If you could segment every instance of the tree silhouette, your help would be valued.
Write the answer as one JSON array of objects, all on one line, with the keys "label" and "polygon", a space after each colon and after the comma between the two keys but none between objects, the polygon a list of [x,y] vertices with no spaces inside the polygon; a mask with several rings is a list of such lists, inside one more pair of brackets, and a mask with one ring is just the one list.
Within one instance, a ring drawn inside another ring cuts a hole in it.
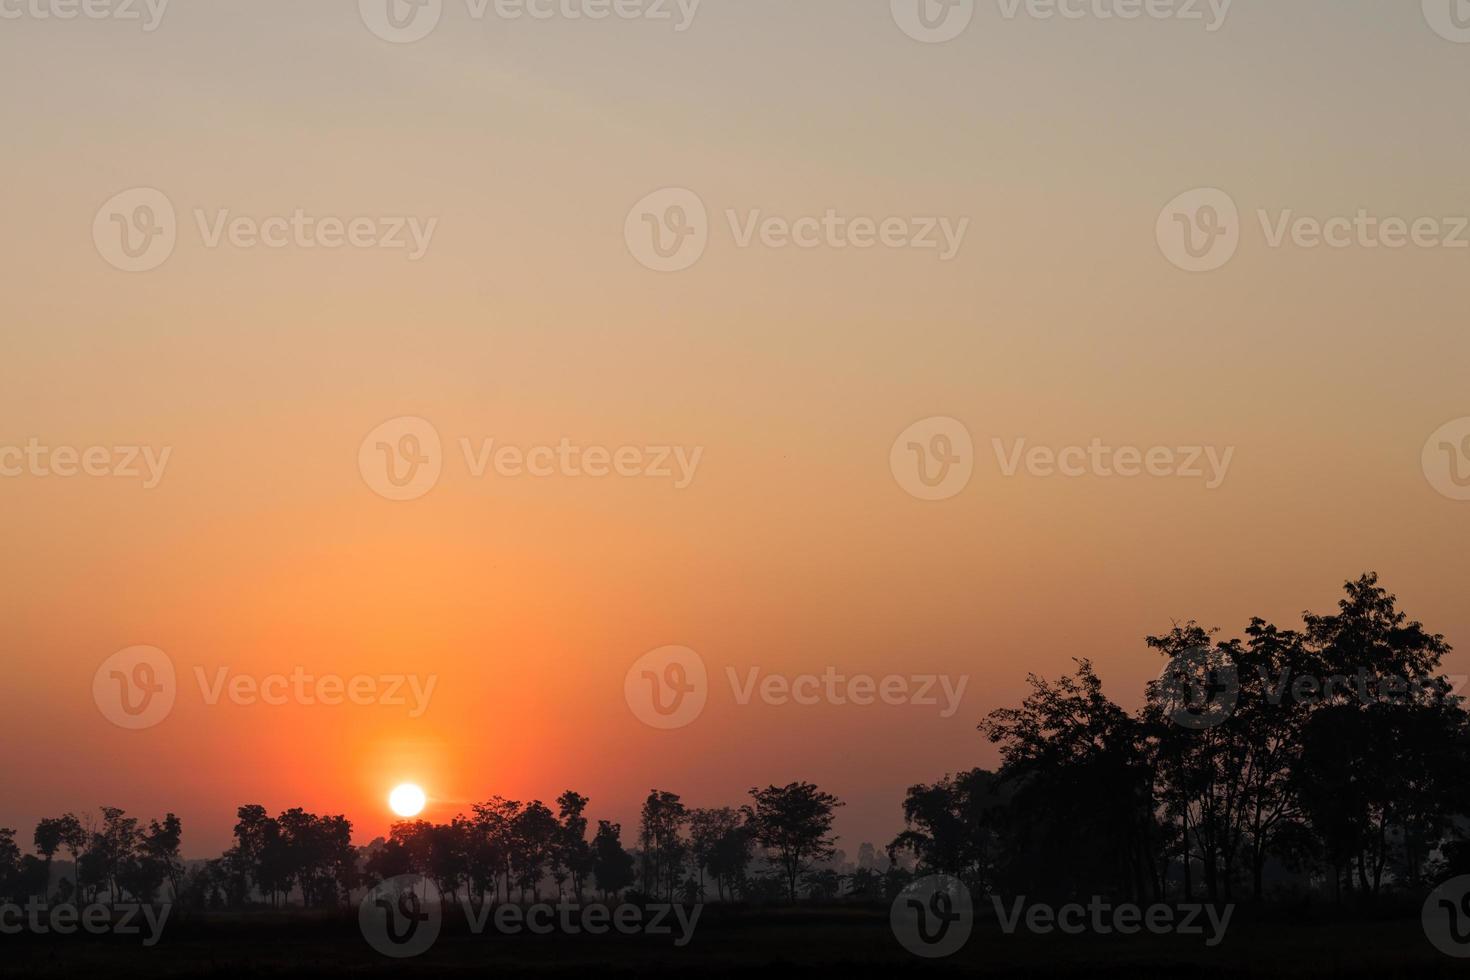
[{"label": "tree silhouette", "polygon": [[617,896],[633,883],[635,863],[633,857],[621,846],[621,825],[601,819],[592,844],[592,873],[605,900],[610,897]]},{"label": "tree silhouette", "polygon": [[790,901],[796,902],[798,878],[809,869],[809,861],[831,857],[835,852],[835,837],[831,833],[835,809],[843,805],[836,797],[821,791],[813,783],[795,782],[782,787],[752,788],[749,792],[755,804],[747,810],[755,841],[772,854],[784,872]]}]

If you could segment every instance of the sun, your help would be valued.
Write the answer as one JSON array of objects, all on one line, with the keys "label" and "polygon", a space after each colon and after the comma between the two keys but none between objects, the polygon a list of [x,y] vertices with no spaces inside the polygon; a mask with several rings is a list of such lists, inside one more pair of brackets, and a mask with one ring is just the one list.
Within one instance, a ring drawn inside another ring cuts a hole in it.
[{"label": "sun", "polygon": [[427,801],[425,792],[417,785],[410,783],[406,783],[398,786],[391,791],[388,798],[389,807],[396,815],[406,818],[411,818],[419,815],[423,810]]}]

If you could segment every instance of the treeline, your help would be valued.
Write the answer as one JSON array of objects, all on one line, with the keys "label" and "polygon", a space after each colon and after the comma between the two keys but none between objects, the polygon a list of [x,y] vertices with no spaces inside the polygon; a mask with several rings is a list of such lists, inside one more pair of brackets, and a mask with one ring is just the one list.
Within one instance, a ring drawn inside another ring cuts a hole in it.
[{"label": "treeline", "polygon": [[65,902],[91,903],[105,897],[115,905],[122,898],[152,902],[167,883],[176,896],[183,887],[185,865],[180,855],[182,822],[172,813],[145,826],[119,808],[103,807],[99,817],[67,813],[60,817],[42,819],[35,828],[32,842],[36,854],[21,854],[14,829],[0,828],[0,898],[17,902],[36,896],[50,898],[51,869],[55,855],[64,850],[72,856],[73,876],[60,881],[54,896]]},{"label": "treeline", "polygon": [[[1282,629],[1257,617],[1237,639],[1222,640],[1192,621],[1146,640],[1170,668],[1145,690],[1143,706],[1131,714],[1108,698],[1088,659],[1054,683],[1031,676],[1031,692],[1019,707],[993,711],[978,728],[1001,751],[998,771],[976,769],[910,788],[904,802],[905,829],[880,856],[865,844],[855,867],[842,863],[831,824],[841,801],[808,782],[752,789],[741,807],[690,808],[674,793],[653,789],[643,804],[635,838],[626,842],[619,823],[587,819],[588,797],[569,790],[549,805],[495,797],[446,823],[400,821],[386,838],[356,848],[348,819],[291,809],[273,817],[258,804],[238,809],[233,846],[217,859],[186,864],[179,858],[180,822],[173,814],[145,826],[112,807],[82,821],[72,814],[39,822],[33,854],[21,855],[13,830],[0,829],[0,898],[156,901],[162,893],[186,907],[219,908],[298,901],[309,908],[349,904],[353,891],[402,873],[426,875],[448,900],[476,904],[557,897],[696,902],[714,897],[751,902],[890,898],[914,875],[946,873],[963,879],[974,893],[1066,901],[1098,895],[1133,901],[1267,898],[1272,878],[1343,900],[1373,901],[1390,889],[1416,890],[1450,875],[1470,873],[1470,718],[1440,668],[1449,644],[1397,609],[1397,600],[1370,574],[1347,584],[1336,614],[1305,614],[1302,629]],[[52,859],[63,849],[72,857],[74,875],[50,887]],[[1204,704],[1182,704],[1184,691]]]},{"label": "treeline", "polygon": [[[119,809],[106,808],[96,830],[88,830],[72,815],[39,823],[34,837],[39,857],[19,854],[13,830],[0,830],[0,897],[17,901],[37,895],[62,900],[157,901],[162,897],[190,909],[241,908],[255,903],[279,907],[297,897],[306,908],[328,908],[350,903],[354,891],[398,875],[419,874],[432,880],[446,900],[474,904],[541,900],[545,888],[580,901],[590,893],[607,901],[705,901],[711,885],[720,898],[756,900],[795,899],[801,891],[834,898],[842,884],[834,871],[815,867],[837,854],[831,824],[841,801],[810,783],[751,789],[749,803],[738,808],[689,809],[676,794],[653,789],[643,804],[634,847],[624,847],[622,825],[602,819],[589,835],[588,798],[571,790],[557,798],[555,810],[538,800],[523,802],[496,797],[441,825],[421,820],[396,822],[387,838],[355,848],[351,822],[341,815],[321,817],[296,808],[272,817],[258,804],[238,808],[233,845],[219,858],[186,866],[178,857],[180,824],[172,814],[146,831]],[[80,886],[64,876],[54,892],[49,888],[51,858],[63,844],[71,849]]]},{"label": "treeline", "polygon": [[[1020,707],[995,711],[979,727],[1000,749],[1002,764],[996,773],[978,769],[910,788],[905,803],[906,829],[890,850],[914,854],[920,869],[957,875],[975,892],[1063,899],[1098,894],[1133,899],[1267,897],[1267,868],[1294,878],[1303,892],[1326,892],[1337,900],[1375,901],[1390,889],[1421,890],[1427,883],[1470,871],[1466,816],[1470,811],[1470,723],[1450,681],[1438,672],[1449,645],[1398,610],[1396,601],[1371,574],[1349,583],[1335,615],[1304,614],[1303,628],[1291,631],[1254,618],[1241,638],[1221,641],[1192,621],[1147,640],[1171,668],[1147,687],[1143,708],[1132,715],[1107,698],[1089,661],[1079,659],[1077,672],[1053,683],[1031,676],[1031,693]],[[1193,692],[1193,709],[1180,697]]]}]

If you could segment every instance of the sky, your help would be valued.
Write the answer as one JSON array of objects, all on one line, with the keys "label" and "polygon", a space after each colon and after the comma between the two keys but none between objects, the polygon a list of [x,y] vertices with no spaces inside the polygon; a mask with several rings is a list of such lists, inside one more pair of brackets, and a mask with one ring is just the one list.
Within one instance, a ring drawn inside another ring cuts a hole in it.
[{"label": "sky", "polygon": [[[591,796],[590,816],[632,824],[649,788],[673,790],[694,806],[739,805],[750,786],[810,779],[842,798],[841,847],[892,839],[906,786],[997,760],[974,726],[991,710],[1019,702],[1028,672],[1053,677],[1092,657],[1112,697],[1132,708],[1161,665],[1142,640],[1188,618],[1235,633],[1255,614],[1287,626],[1334,605],[1344,580],[1375,569],[1411,615],[1458,647],[1469,645],[1465,494],[1437,453],[1470,435],[1465,228],[1470,46],[1434,2],[1235,0],[1223,20],[1103,17],[1129,0],[1086,0],[1049,19],[1044,5],[981,0],[957,36],[936,42],[886,0],[703,0],[686,22],[678,5],[629,4],[649,17],[568,18],[598,0],[563,0],[545,20],[444,0],[433,30],[410,44],[364,0],[175,0],[152,21],[55,13],[58,0],[0,0],[0,128],[7,134],[0,194],[0,525],[10,558],[0,565],[5,715],[24,746],[0,761],[5,827],[105,805],[184,818],[188,856],[218,854],[240,803],[348,814],[362,842],[388,829],[387,790],[421,782],[439,820],[493,795],[550,800],[569,787]],[[752,670],[789,681],[803,675],[964,679],[961,704],[782,704],[738,696]],[[433,685],[427,705],[258,703],[223,688],[300,671],[315,678],[367,676]],[[707,674],[702,712],[678,729],[651,726],[636,711],[640,657],[673,645],[694,651]],[[162,652],[177,673],[165,718],[133,730],[108,718],[109,657],[142,645]],[[57,476],[30,446],[102,449],[91,475]],[[624,476],[564,462],[560,446],[629,451]],[[963,465],[936,489],[903,466],[947,447]],[[1093,444],[1157,456],[1158,475],[1119,476],[1127,455],[1094,460]],[[1170,228],[1208,235],[1215,217],[1234,230],[1191,259]],[[1315,243],[1309,224],[1362,215],[1340,248]],[[1386,246],[1385,219],[1433,219],[1409,245]],[[671,261],[651,249],[651,227],[679,244]]]}]

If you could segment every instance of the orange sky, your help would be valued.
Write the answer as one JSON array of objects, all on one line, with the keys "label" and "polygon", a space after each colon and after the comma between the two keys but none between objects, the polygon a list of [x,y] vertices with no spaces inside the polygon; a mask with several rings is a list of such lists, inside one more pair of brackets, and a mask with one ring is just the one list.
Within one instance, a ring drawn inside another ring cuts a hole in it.
[{"label": "orange sky", "polygon": [[[550,800],[570,786],[592,797],[591,815],[632,821],[650,786],[679,792],[693,805],[738,804],[750,785],[810,778],[850,802],[838,821],[845,848],[892,837],[906,785],[995,759],[973,728],[988,710],[1017,702],[1028,670],[1052,676],[1092,656],[1115,698],[1132,707],[1159,665],[1141,639],[1187,617],[1236,631],[1254,614],[1294,626],[1302,609],[1330,609],[1343,580],[1374,568],[1411,614],[1461,647],[1470,642],[1464,533],[1470,505],[1436,493],[1419,461],[1430,432],[1468,415],[1465,251],[1269,248],[1255,213],[1462,215],[1469,134],[1455,100],[1470,71],[1470,49],[1435,36],[1412,3],[1239,1],[1216,34],[1186,24],[1008,21],[984,3],[968,33],[942,46],[911,41],[879,2],[706,2],[688,32],[641,22],[474,23],[454,4],[436,34],[409,46],[374,38],[348,4],[259,3],[177,5],[153,33],[109,22],[8,21],[0,46],[8,150],[0,232],[0,445],[171,447],[158,487],[123,478],[0,477],[0,521],[11,559],[0,565],[7,717],[35,748],[6,754],[4,826],[105,804],[184,817],[189,855],[218,853],[241,802],[348,813],[365,839],[387,829],[386,791],[407,778],[427,787],[438,818],[493,794]],[[724,212],[774,215],[954,216],[971,222],[953,261],[924,250],[738,247]],[[1225,481],[1003,476],[991,439],[1062,448],[1099,438],[1113,445],[1235,447]],[[230,214],[437,217],[422,260],[392,250],[207,247],[194,218]],[[849,673],[968,676],[963,707],[735,704],[724,670],[819,674],[830,666]],[[472,475],[459,440],[502,444],[701,447],[695,480]],[[300,667],[315,674],[436,677],[430,707],[206,704],[193,670],[259,677]],[[1227,189],[1246,218],[1239,254],[1222,270],[1192,276],[1169,265],[1154,238],[1160,207],[1195,186]],[[702,716],[674,733],[643,726],[624,703],[624,674],[639,656],[670,643],[698,650],[716,682]],[[663,186],[694,189],[712,215],[708,250],[692,269],[660,275],[638,264],[623,237],[630,207]],[[99,256],[91,226],[109,197],[135,186],[161,189],[180,213],[177,249],[158,269],[129,275]],[[113,727],[90,695],[99,663],[136,643],[166,650],[182,679],[173,713],[143,732]],[[976,443],[974,478],[958,496],[931,504],[905,493],[888,466],[895,436],[933,415],[962,420]],[[357,455],[370,430],[402,415],[429,419],[444,441],[443,476],[420,500],[386,501],[364,482]]]}]

